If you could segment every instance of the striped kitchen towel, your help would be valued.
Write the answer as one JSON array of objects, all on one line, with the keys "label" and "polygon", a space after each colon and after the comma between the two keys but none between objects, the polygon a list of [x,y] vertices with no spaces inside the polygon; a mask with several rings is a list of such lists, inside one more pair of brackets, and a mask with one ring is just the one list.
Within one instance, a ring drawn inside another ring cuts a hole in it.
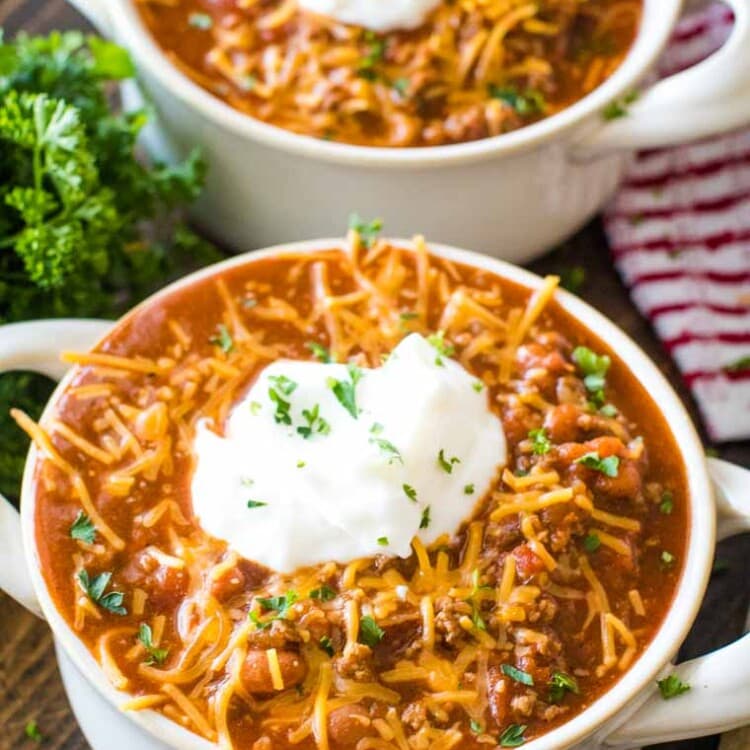
[{"label": "striped kitchen towel", "polygon": [[[649,320],[676,362],[692,392],[701,411],[710,437],[717,442],[750,438],[750,129],[684,146],[638,153],[619,192],[605,213],[605,226],[616,266],[638,308]],[[658,68],[663,77],[693,65],[720,47],[731,31],[734,16],[726,6],[716,3],[681,20]]]}]

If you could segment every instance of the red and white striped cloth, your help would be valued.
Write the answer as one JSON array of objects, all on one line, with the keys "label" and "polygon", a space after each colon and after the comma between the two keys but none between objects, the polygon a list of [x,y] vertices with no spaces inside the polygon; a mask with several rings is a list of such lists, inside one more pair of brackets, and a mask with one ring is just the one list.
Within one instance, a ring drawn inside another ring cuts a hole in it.
[{"label": "red and white striped cloth", "polygon": [[[680,147],[642,152],[635,159],[620,191],[605,213],[605,225],[616,266],[639,310],[647,316],[687,381],[701,411],[710,437],[717,442],[750,438],[750,129]],[[681,20],[658,68],[662,77],[689,67],[719,48],[732,30],[733,15],[725,5],[716,3]]]}]

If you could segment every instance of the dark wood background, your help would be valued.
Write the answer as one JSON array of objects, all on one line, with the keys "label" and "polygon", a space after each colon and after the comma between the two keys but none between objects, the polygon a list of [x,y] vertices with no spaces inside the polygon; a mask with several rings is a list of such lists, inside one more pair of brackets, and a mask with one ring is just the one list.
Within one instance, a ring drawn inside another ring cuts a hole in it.
[{"label": "dark wood background", "polygon": [[[24,729],[28,721],[35,720],[45,738],[42,747],[52,750],[86,750],[88,746],[78,728],[68,706],[57,670],[49,631],[44,623],[31,616],[6,596],[0,593],[0,750],[16,750],[33,747],[35,743],[26,738]],[[629,333],[653,358],[677,387],[697,421],[694,405],[681,384],[679,375],[645,321],[637,314],[612,267],[601,227],[595,222],[566,244],[530,266],[536,272],[560,272],[579,265],[586,270],[586,281],[579,294]],[[750,599],[750,539],[747,535],[720,543],[717,555],[720,571],[713,576],[700,616],[682,649],[681,658],[690,658],[728,644],[742,632]],[[33,34],[46,32],[52,29],[88,28],[82,18],[62,0],[0,0],[0,24],[9,36],[21,29]],[[750,441],[719,446],[718,453],[723,458],[750,467]],[[717,750],[720,739],[715,737],[662,746],[660,750]],[[743,750],[750,748],[750,734],[725,741],[722,747]]]}]

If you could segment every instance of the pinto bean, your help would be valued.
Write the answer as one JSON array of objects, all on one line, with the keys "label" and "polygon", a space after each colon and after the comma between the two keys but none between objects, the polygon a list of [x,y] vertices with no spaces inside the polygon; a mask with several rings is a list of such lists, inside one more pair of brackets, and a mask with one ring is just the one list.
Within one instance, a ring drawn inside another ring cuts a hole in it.
[{"label": "pinto bean", "polygon": [[[268,662],[268,657],[265,650],[257,649],[250,649],[241,668],[240,677],[244,686],[248,692],[256,694],[269,694],[275,691]],[[301,656],[296,652],[287,650],[277,650],[277,654],[282,678],[285,688],[296,686],[303,681],[307,673],[307,665]]]},{"label": "pinto bean", "polygon": [[571,403],[564,403],[554,407],[546,414],[544,422],[544,426],[551,440],[556,443],[575,442],[581,437],[581,430],[578,422],[581,412],[579,408]]},{"label": "pinto bean", "polygon": [[372,735],[371,719],[366,710],[360,704],[350,704],[331,711],[328,718],[330,739],[334,745],[343,748],[352,748],[363,738]]}]

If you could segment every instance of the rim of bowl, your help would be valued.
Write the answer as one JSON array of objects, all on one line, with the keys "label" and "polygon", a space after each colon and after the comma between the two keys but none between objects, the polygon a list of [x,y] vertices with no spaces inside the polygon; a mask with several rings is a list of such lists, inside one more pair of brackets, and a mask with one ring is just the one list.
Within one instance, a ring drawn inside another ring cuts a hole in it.
[{"label": "rim of bowl", "polygon": [[[583,711],[568,721],[524,745],[531,750],[564,750],[596,732],[619,713],[623,712],[622,722],[627,719],[627,704],[638,705],[643,692],[675,655],[697,616],[708,582],[715,545],[715,518],[711,487],[703,447],[686,409],[660,370],[625,332],[587,303],[560,288],[555,297],[563,309],[612,348],[631,372],[650,393],[673,433],[684,463],[689,489],[689,528],[687,554],[673,601],[653,640],[617,682]],[[42,610],[56,637],[81,673],[114,705],[118,706],[131,696],[114,688],[107,680],[102,669],[55,607],[41,571],[34,530],[34,470],[37,454],[33,444],[27,457],[22,484],[22,533],[27,563]],[[164,287],[133,308],[113,324],[113,328],[122,325],[139,310],[186,286],[229,269],[266,258],[345,247],[341,238],[283,244],[242,254],[197,271]],[[490,272],[531,289],[538,288],[542,281],[540,276],[507,262],[451,246],[429,243],[429,250],[434,255]],[[129,718],[162,741],[180,750],[208,750],[216,746],[151,709],[131,713]],[[60,382],[47,403],[41,419],[46,419],[74,372],[73,367]],[[395,245],[411,249],[414,243],[401,239],[389,239]],[[608,731],[614,731],[618,723],[614,722]]]},{"label": "rim of bowl", "polygon": [[626,57],[610,78],[581,99],[555,114],[511,132],[474,141],[438,146],[396,148],[364,146],[327,141],[289,131],[261,121],[238,111],[194,82],[168,59],[149,31],[136,8],[135,0],[109,0],[111,5],[106,12],[115,38],[132,52],[135,58],[162,86],[186,105],[235,134],[281,150],[328,162],[379,167],[432,167],[473,162],[489,156],[511,154],[525,151],[569,130],[591,115],[601,112],[607,104],[634,88],[651,69],[670,37],[682,8],[683,0],[644,0],[644,11],[636,39]]}]

